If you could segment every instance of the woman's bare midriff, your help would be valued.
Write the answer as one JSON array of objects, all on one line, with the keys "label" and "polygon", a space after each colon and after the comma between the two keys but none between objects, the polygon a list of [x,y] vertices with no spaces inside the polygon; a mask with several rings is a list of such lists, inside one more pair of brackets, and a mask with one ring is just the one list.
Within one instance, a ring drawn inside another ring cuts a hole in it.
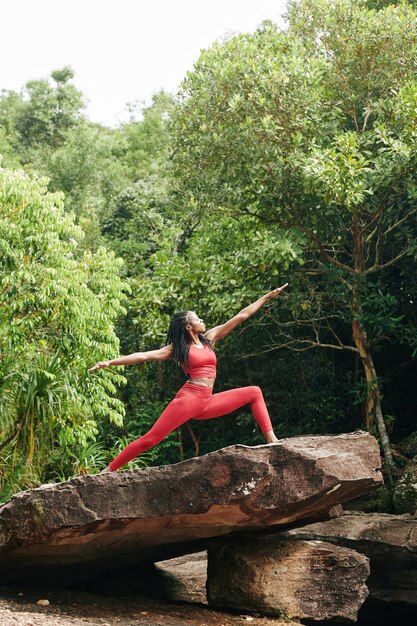
[{"label": "woman's bare midriff", "polygon": [[214,385],[215,379],[209,378],[197,378],[193,379],[190,379],[186,382],[198,385],[212,388]]}]

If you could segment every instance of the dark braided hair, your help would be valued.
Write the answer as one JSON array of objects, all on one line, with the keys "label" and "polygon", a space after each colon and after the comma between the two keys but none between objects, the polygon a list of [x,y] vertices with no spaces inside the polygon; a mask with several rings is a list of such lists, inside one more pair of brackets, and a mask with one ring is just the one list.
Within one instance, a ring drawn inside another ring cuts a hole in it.
[{"label": "dark braided hair", "polygon": [[[167,345],[172,344],[173,348],[173,359],[179,366],[183,365],[187,366],[189,361],[189,353],[191,340],[186,328],[188,322],[187,318],[189,311],[183,311],[174,314],[169,327],[167,335]],[[207,345],[211,350],[211,341],[202,334],[199,334],[199,338],[202,344]]]}]

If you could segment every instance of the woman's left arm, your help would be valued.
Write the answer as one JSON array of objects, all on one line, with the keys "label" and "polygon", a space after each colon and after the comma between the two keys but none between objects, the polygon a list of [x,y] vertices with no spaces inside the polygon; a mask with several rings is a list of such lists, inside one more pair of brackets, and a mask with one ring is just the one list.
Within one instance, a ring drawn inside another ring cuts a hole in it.
[{"label": "woman's left arm", "polygon": [[288,283],[285,284],[266,294],[253,303],[243,309],[235,316],[225,323],[210,329],[204,333],[204,336],[211,340],[212,342],[220,340],[229,334],[233,329],[251,316],[256,312],[269,300],[280,294],[288,285]]}]

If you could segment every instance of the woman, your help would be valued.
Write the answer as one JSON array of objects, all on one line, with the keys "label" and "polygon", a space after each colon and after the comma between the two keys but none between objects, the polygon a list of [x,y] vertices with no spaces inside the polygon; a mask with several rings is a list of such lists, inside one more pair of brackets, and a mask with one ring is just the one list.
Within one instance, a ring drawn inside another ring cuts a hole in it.
[{"label": "woman", "polygon": [[172,359],[183,367],[187,380],[165,409],[148,433],[128,445],[102,472],[115,471],[143,452],[153,447],[161,441],[171,432],[190,419],[205,420],[227,414],[250,402],[252,412],[265,437],[266,443],[274,443],[278,441],[274,433],[261,389],[255,385],[212,394],[216,373],[216,358],[213,348],[215,342],[225,337],[238,325],[258,311],[269,300],[275,297],[287,287],[288,283],[270,292],[242,310],[235,316],[225,323],[206,331],[204,322],[192,310],[174,314],[169,327],[166,346],[157,350],[136,353],[96,364],[89,371],[116,365],[124,365]]}]

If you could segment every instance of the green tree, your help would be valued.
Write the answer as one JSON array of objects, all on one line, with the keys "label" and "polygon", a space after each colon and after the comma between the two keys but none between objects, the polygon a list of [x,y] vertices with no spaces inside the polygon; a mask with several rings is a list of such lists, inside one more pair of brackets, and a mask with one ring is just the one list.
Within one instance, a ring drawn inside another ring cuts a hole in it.
[{"label": "green tree", "polygon": [[0,126],[0,164],[4,167],[19,167],[19,160],[15,154],[6,132],[4,128]]},{"label": "green tree", "polygon": [[23,92],[23,101],[15,121],[17,133],[21,144],[28,147],[36,146],[40,144],[55,148],[63,143],[69,130],[77,123],[84,105],[82,94],[69,82],[74,76],[73,71],[67,67],[61,70],[57,70],[51,73],[52,83],[48,80],[32,80],[27,83]]},{"label": "green tree", "polygon": [[65,144],[72,130],[77,127],[82,119],[82,110],[84,106],[83,96],[70,81],[74,75],[72,70],[67,67],[53,72],[50,79],[33,80],[28,82],[20,92],[2,90],[0,101],[0,153],[3,157],[3,166],[15,168],[22,165],[27,172],[37,175],[48,174],[46,164],[54,151]]},{"label": "green tree", "polygon": [[124,311],[122,305],[127,287],[118,276],[121,262],[108,250],[101,248],[94,253],[79,250],[83,234],[74,221],[74,216],[64,211],[62,195],[47,193],[47,179],[32,179],[21,171],[0,170],[0,349],[2,356],[0,367],[0,402],[2,417],[0,428],[1,481],[3,495],[9,494],[14,488],[32,486],[48,477],[45,473],[50,453],[58,446],[63,457],[76,445],[84,446],[96,437],[98,420],[108,420],[120,425],[124,414],[123,404],[115,397],[117,386],[125,381],[120,372],[112,370],[99,377],[86,375],[87,367],[97,359],[115,356],[119,350],[119,342],[114,331],[114,321]]},{"label": "green tree", "polygon": [[131,105],[132,114],[139,115],[140,119],[133,117],[131,121],[120,128],[113,140],[112,156],[125,171],[124,185],[113,185],[112,192],[107,191],[103,192],[106,202],[100,215],[100,222],[105,239],[114,251],[125,258],[127,274],[134,276],[141,272],[147,257],[158,248],[160,239],[176,212],[173,196],[169,188],[170,180],[167,171],[167,156],[169,148],[169,122],[174,106],[173,98],[162,91],[154,96],[150,106],[138,111]]},{"label": "green tree", "polygon": [[136,104],[129,105],[131,116],[130,122],[125,124],[121,127],[120,139],[118,156],[129,166],[130,174],[130,179],[134,181],[142,179],[150,174],[154,175],[165,161],[167,150],[169,146],[169,137],[168,128],[170,119],[175,108],[175,99],[164,91],[160,91],[152,97],[151,106],[141,107]]},{"label": "green tree", "polygon": [[[290,229],[303,241],[305,263],[301,271],[291,279],[292,295],[289,311],[293,319],[278,327],[283,335],[280,344],[299,350],[320,347],[349,351],[361,360],[366,384],[366,424],[371,431],[375,420],[388,466],[392,463],[390,444],[382,412],[380,383],[374,361],[374,353],[385,338],[395,336],[416,344],[416,335],[405,319],[398,302],[398,289],[390,292],[385,278],[389,271],[416,257],[415,202],[416,135],[414,130],[417,87],[415,79],[416,15],[412,7],[403,4],[374,11],[359,0],[318,1],[304,0],[289,6],[289,32],[279,32],[267,25],[253,35],[241,35],[204,51],[183,85],[181,105],[175,114],[173,160],[179,190],[193,197],[202,214],[222,207],[237,215],[248,215],[265,224]],[[280,347],[274,340],[269,348]]]}]

